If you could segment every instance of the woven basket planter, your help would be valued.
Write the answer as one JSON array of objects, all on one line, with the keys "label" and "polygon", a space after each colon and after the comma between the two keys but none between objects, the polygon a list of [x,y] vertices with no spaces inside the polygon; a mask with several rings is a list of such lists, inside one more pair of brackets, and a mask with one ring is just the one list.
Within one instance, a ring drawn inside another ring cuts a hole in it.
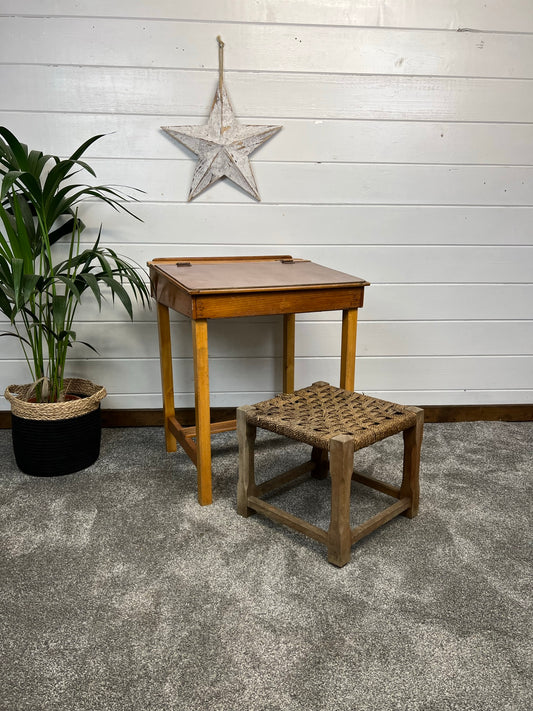
[{"label": "woven basket planter", "polygon": [[29,401],[33,393],[34,385],[9,385],[4,394],[11,405],[13,446],[17,465],[24,473],[35,476],[57,476],[72,473],[86,468],[97,460],[100,452],[101,430],[100,402],[106,394],[105,388],[82,379],[72,379],[64,381],[67,394],[79,397],[59,403],[37,403]]}]

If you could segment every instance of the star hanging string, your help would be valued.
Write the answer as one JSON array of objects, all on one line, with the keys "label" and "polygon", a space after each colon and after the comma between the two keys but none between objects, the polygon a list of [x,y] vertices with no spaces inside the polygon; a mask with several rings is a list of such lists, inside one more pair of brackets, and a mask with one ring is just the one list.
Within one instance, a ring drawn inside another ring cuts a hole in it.
[{"label": "star hanging string", "polygon": [[225,176],[257,200],[261,200],[259,194],[249,158],[250,154],[280,130],[282,126],[241,125],[236,119],[223,82],[223,41],[217,36],[219,47],[219,81],[207,125],[161,127],[163,130],[198,156],[198,160],[192,180],[188,201],[193,199],[215,182]]}]

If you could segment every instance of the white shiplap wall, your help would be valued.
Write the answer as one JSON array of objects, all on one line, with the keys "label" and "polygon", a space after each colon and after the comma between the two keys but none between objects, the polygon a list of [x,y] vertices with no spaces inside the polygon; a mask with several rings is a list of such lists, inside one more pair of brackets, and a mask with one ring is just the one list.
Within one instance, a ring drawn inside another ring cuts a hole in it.
[{"label": "white shiplap wall", "polygon": [[[0,0],[0,77],[3,98],[0,121],[32,146],[65,156],[93,133],[109,133],[90,153],[100,181],[132,185],[146,191],[137,210],[143,224],[92,205],[85,210],[86,221],[96,226],[103,221],[105,242],[142,263],[156,256],[292,253],[371,280],[360,316],[356,386],[359,390],[413,404],[531,403],[533,392],[532,176],[533,156],[533,0],[465,0],[332,1],[310,0]],[[204,123],[217,82],[217,33],[225,40],[226,84],[239,119],[248,123],[283,124],[283,130],[252,157],[262,201],[259,205],[230,184],[219,183],[191,204],[185,204],[195,159],[160,131],[160,125]],[[160,403],[155,312],[141,312],[131,325],[118,309],[85,306],[78,336],[99,348],[99,358],[78,347],[70,371],[107,385],[107,408],[158,407]],[[281,386],[281,336],[279,319],[260,318],[215,322],[210,327],[212,406],[234,405],[269,396]],[[337,383],[341,314],[311,314],[297,317],[297,387],[321,378]],[[175,383],[180,406],[193,405],[189,323],[174,317]],[[2,383],[28,380],[15,340],[1,339]]]}]

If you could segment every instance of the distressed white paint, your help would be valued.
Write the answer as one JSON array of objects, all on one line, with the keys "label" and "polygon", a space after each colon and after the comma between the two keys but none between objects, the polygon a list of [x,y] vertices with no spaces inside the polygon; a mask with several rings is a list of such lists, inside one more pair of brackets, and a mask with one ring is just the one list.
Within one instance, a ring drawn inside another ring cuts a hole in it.
[{"label": "distressed white paint", "polygon": [[[301,26],[296,29],[289,25],[237,23],[224,26],[223,36],[226,46],[226,62],[231,71],[249,71],[364,74],[529,78],[533,77],[533,35],[466,32],[443,32],[333,26]],[[54,63],[65,65],[77,65],[76,57],[65,37],[75,37],[77,51],[84,55],[86,65],[217,70],[217,52],[212,39],[220,32],[220,23],[163,22],[150,20],[94,19],[88,24],[86,18],[31,18],[10,17],[3,19],[7,39],[0,47],[0,61],[8,61],[18,50],[21,34],[26,38],[24,61],[31,64]]]},{"label": "distressed white paint", "polygon": [[[432,121],[533,122],[533,96],[530,79],[511,80],[479,78],[369,75],[350,74],[259,72],[233,72],[228,69],[225,73],[234,104],[240,107],[241,116],[260,118],[358,119],[417,120]],[[8,109],[19,111],[79,111],[83,113],[170,114],[176,111],[183,115],[204,116],[209,108],[209,99],[216,85],[216,71],[81,66],[15,65],[5,64],[2,68],[2,87],[9,100]]]},{"label": "distressed white paint", "polygon": [[[388,322],[361,321],[359,328],[359,357],[402,356],[432,356],[437,352],[445,356],[463,356],[509,355],[509,344],[513,343],[517,353],[526,355],[533,352],[533,323],[519,320],[509,321],[492,321],[492,332],[485,321],[401,321]],[[210,323],[209,336],[212,341],[211,358],[227,358],[237,355],[242,358],[282,357],[282,348],[280,339],[281,319],[267,317],[248,319],[243,323],[236,319]],[[154,336],[153,322],[113,323],[107,329],[103,321],[78,324],[77,333],[79,338],[95,347],[102,358],[129,358],[134,347],[136,357],[156,359],[158,355],[158,344]],[[334,321],[300,321],[297,328],[296,357],[305,358],[312,352],[314,357],[338,358],[341,333],[341,319]],[[175,345],[173,353],[176,358],[190,358],[192,345],[190,324],[183,319],[172,324],[172,335]],[[14,338],[5,344],[5,356],[12,359],[20,356],[20,346]],[[83,358],[91,355],[84,345],[78,343],[73,351],[73,357]],[[500,338],[494,338],[493,331],[498,333]],[[320,329],[320,338],[315,337]]]},{"label": "distressed white paint", "polygon": [[[276,135],[276,140],[267,142],[254,155],[254,163],[266,161],[287,162],[327,162],[429,164],[533,165],[533,124],[499,123],[453,123],[422,121],[339,120],[333,119],[284,119],[285,130]],[[14,120],[29,144],[44,140],[52,153],[68,155],[90,135],[107,134],[104,139],[92,145],[86,155],[91,157],[161,159],[169,158],[169,138],[155,128],[159,125],[194,122],[201,125],[207,114],[195,116],[171,115],[112,115],[44,112],[34,113],[19,113],[0,110],[0,125],[12,125]],[[191,160],[185,150],[176,152],[175,159]],[[239,112],[239,117],[244,123],[255,119]]]},{"label": "distressed white paint", "polygon": [[112,0],[78,0],[74,3],[70,0],[23,0],[2,0],[0,14],[43,17],[56,16],[155,18],[169,20],[193,20],[231,22],[257,22],[294,24],[368,26],[452,30],[467,29],[488,31],[533,32],[533,21],[530,0],[506,0],[503,10],[501,0],[439,0],[431,2],[427,0],[366,0],[362,2],[351,0],[337,0],[326,2],[322,0],[223,0],[156,0]]},{"label": "distressed white paint", "polygon": [[[428,283],[462,284],[468,279],[472,283],[524,283],[531,277],[533,263],[533,250],[531,246],[499,247],[452,247],[444,246],[426,247],[396,246],[376,247],[336,245],[299,247],[297,251],[289,243],[284,245],[284,253],[291,253],[296,257],[305,257],[340,271],[344,270],[360,277],[372,271],[374,285],[389,283],[411,283],[416,280]],[[145,263],[151,258],[167,256],[174,245],[168,244],[129,245],[128,254],[139,264]],[[214,256],[226,256],[229,252],[227,246],[198,246],[194,244],[182,244],[181,251],[185,257]],[[259,248],[240,245],[230,247],[233,256],[245,256],[249,254],[259,254]],[[108,243],[110,247],[117,249],[117,245]],[[273,254],[272,249],[268,247],[267,252]],[[68,256],[65,248],[64,257]]]},{"label": "distressed white paint", "polygon": [[[336,204],[491,205],[531,206],[533,175],[533,166],[478,166],[334,163],[293,163],[254,162],[256,177],[261,186],[262,203],[289,204]],[[100,181],[112,182],[117,174],[126,176],[129,183],[145,191],[146,202],[174,202],[176,198],[176,186],[183,185],[188,188],[195,170],[194,158],[188,161],[167,159],[155,161],[93,159],[92,163]],[[214,203],[243,202],[244,192],[239,194],[232,185],[224,181],[202,195],[202,202]]]},{"label": "distressed white paint", "polygon": [[[104,224],[103,240],[142,263],[151,257],[274,253],[287,252],[359,275],[371,281],[360,316],[356,386],[365,392],[413,404],[528,403],[533,399],[533,238],[533,14],[530,0],[365,1],[279,0],[127,1],[1,0],[0,17],[0,77],[4,94],[0,120],[34,147],[65,155],[94,133],[110,133],[89,152],[101,180],[145,189],[137,210],[143,224],[94,205],[85,207],[83,217],[93,225]],[[190,205],[185,200],[195,161],[159,129],[161,125],[204,124],[216,85],[217,33],[226,41],[225,78],[242,123],[283,124],[284,130],[254,154],[254,167],[263,202],[255,205],[237,188],[218,183]],[[78,345],[72,370],[107,384],[107,407],[158,407],[160,403],[155,311],[138,312],[133,325],[107,303],[100,314],[94,304],[82,306],[78,334],[98,346],[100,358]],[[279,388],[281,373],[281,320],[265,317],[210,324],[212,405],[231,405],[263,399]],[[302,314],[297,321],[297,386],[319,379],[337,380],[341,314]],[[180,406],[193,405],[189,323],[173,314],[176,389]],[[26,372],[15,341],[0,339],[2,381],[23,381]]]},{"label": "distressed white paint", "polygon": [[[399,386],[405,390],[426,390],[434,387],[437,374],[439,389],[492,389],[497,380],[499,389],[526,389],[533,392],[533,358],[520,356],[507,357],[487,356],[482,358],[461,356],[457,357],[375,357],[361,358],[358,366],[359,390],[370,391],[381,389],[394,390]],[[88,377],[98,383],[105,381],[108,393],[127,394],[135,381],[135,392],[150,394],[158,389],[160,374],[157,359],[101,359],[73,360],[70,367],[74,375]],[[263,358],[248,359],[240,358],[214,358],[210,365],[210,382],[213,392],[240,392],[246,384],[262,392],[276,390],[281,374],[281,359]],[[296,387],[301,387],[322,377],[332,383],[339,378],[339,363],[337,358],[314,357],[297,359]],[[193,372],[191,359],[174,359],[174,383],[177,392],[193,394]],[[9,366],[16,380],[24,377],[24,365],[18,362]]]},{"label": "distressed white paint", "polygon": [[[293,250],[304,253],[308,245],[321,245],[324,241],[324,234],[330,234],[337,245],[501,245],[531,245],[531,225],[533,221],[533,208],[508,206],[374,205],[304,204],[268,204],[252,205],[241,203],[232,205],[232,245],[249,245],[253,234],[256,242],[261,245],[282,246],[290,244]],[[178,225],[181,235],[194,235],[195,244],[209,245],[228,244],[227,234],[218,229],[228,210],[228,205],[200,203],[196,205],[170,202],[154,202],[134,206],[135,212],[145,222],[131,222],[124,231],[124,217],[119,212],[105,214],[105,239],[118,245],[125,243],[146,243],[147,228],[154,235],[162,236],[168,233],[168,224]],[[83,210],[80,215],[88,225],[95,224],[102,214],[93,205]],[[169,247],[176,245],[175,232],[168,234]],[[91,229],[86,233],[96,235],[97,229]]]},{"label": "distressed white paint", "polygon": [[[527,324],[531,321],[533,298],[533,284],[527,284],[436,284],[374,284],[367,294],[365,305],[359,316],[361,322],[372,321],[384,323],[402,321],[408,319],[439,322],[443,320],[464,322],[521,320]],[[116,323],[123,321],[123,314],[107,300],[100,311],[93,301],[86,301],[80,309],[79,321],[104,323],[106,329],[113,329]],[[339,321],[340,315],[336,312],[300,314],[298,321]],[[154,322],[154,312],[134,306],[134,317],[136,322]],[[487,322],[487,332],[498,339],[498,333]],[[139,345],[136,337],[129,347],[132,354]],[[172,313],[173,320],[179,321],[185,318]],[[236,354],[240,353],[240,344],[235,342]],[[242,320],[242,327],[246,329],[246,320]],[[322,336],[319,328],[317,340]],[[6,348],[6,340],[2,345]]]}]

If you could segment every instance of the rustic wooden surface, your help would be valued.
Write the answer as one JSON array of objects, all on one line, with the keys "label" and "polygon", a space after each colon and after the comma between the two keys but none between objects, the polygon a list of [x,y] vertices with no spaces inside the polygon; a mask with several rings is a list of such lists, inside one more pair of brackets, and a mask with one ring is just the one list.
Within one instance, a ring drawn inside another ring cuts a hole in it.
[{"label": "rustic wooden surface", "polygon": [[257,428],[247,422],[246,413],[247,407],[241,407],[237,409],[236,417],[237,419],[237,432],[239,447],[239,474],[237,490],[237,511],[242,516],[247,517],[253,512],[248,506],[248,498],[256,493],[254,470],[254,447]]},{"label": "rustic wooden surface", "polygon": [[356,336],[357,328],[357,309],[343,310],[342,329],[341,362],[340,385],[343,389],[354,391],[355,375]]},{"label": "rustic wooden surface", "polygon": [[157,307],[158,324],[160,363],[161,375],[161,384],[163,403],[163,413],[166,443],[166,448],[168,452],[176,451],[177,447],[175,435],[170,430],[168,425],[169,419],[175,417],[174,400],[174,391],[172,361],[169,313],[169,308],[159,303],[158,302]]},{"label": "rustic wooden surface", "polygon": [[354,446],[353,437],[346,435],[339,435],[331,439],[330,448],[331,500],[331,515],[328,533],[328,561],[336,566],[341,567],[349,562],[351,553],[350,502],[350,489],[354,458]]},{"label": "rustic wooden surface", "polygon": [[400,491],[400,498],[408,498],[410,502],[410,506],[404,513],[408,518],[412,518],[418,514],[420,489],[419,483],[420,456],[423,434],[424,412],[421,408],[410,407],[409,409],[416,414],[416,425],[413,427],[403,432],[404,446],[403,475]]},{"label": "rustic wooden surface", "polygon": [[290,393],[294,391],[295,363],[295,314],[289,313],[283,315],[283,392]]},{"label": "rustic wooden surface", "polygon": [[364,286],[369,284],[364,279],[336,270],[328,268],[305,259],[281,258],[257,259],[252,256],[245,259],[241,257],[236,260],[230,257],[218,260],[201,259],[191,260],[181,257],[150,260],[149,265],[153,271],[160,273],[169,281],[191,294],[215,294],[287,289],[317,288],[351,286]]},{"label": "rustic wooden surface", "polygon": [[405,511],[410,506],[410,500],[407,498],[402,498],[384,510],[363,523],[355,527],[351,531],[351,537],[352,545],[367,535]]},{"label": "rustic wooden surface", "polygon": [[[351,348],[349,356],[355,356],[355,334],[353,310],[363,305],[364,288],[369,283],[359,278],[303,260],[285,264],[277,258],[258,260],[254,257],[250,257],[233,260],[229,257],[216,262],[211,259],[191,261],[192,266],[176,266],[176,264],[189,264],[188,259],[172,258],[155,259],[148,262],[153,296],[159,302],[194,319],[211,319],[244,316],[283,314],[337,310],[345,310],[346,332],[342,347]],[[247,272],[253,272],[252,279]]]},{"label": "rustic wooden surface", "polygon": [[212,501],[211,476],[211,439],[210,416],[209,375],[207,320],[192,320],[195,397],[197,465],[198,475],[198,500],[201,505],[209,505]]}]

